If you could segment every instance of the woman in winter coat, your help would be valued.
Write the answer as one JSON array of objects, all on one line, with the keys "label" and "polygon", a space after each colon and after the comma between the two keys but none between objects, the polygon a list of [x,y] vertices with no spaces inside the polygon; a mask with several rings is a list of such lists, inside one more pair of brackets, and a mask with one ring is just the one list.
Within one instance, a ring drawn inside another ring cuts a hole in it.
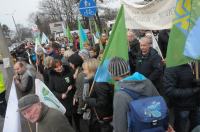
[{"label": "woman in winter coat", "polygon": [[[84,82],[83,98],[88,106],[91,110],[90,130],[90,132],[112,132],[112,128],[110,124],[110,123],[112,120],[113,108],[112,110],[113,96],[113,89],[108,83],[104,82],[93,82],[93,79],[96,72],[96,70],[98,66],[98,61],[95,59],[89,59],[83,63],[83,70],[86,76]],[[88,85],[88,89],[87,87]],[[88,93],[89,91],[89,95]]]},{"label": "woman in winter coat", "polygon": [[45,85],[49,87],[49,81],[50,75],[50,71],[54,69],[52,67],[54,60],[54,58],[50,56],[47,56],[45,59],[44,70],[43,75],[44,79],[44,83],[47,84]]},{"label": "woman in winter coat", "polygon": [[75,81],[75,84],[76,90],[73,100],[73,105],[74,107],[78,107],[76,113],[74,113],[74,121],[76,125],[76,126],[78,132],[82,131],[80,129],[80,119],[82,115],[81,108],[83,107],[83,103],[82,96],[83,86],[84,74],[82,68],[83,59],[76,53],[72,55],[68,58],[68,61],[70,66],[73,70],[73,77]]},{"label": "woman in winter coat", "polygon": [[73,74],[72,69],[68,66],[64,66],[60,60],[55,60],[52,67],[53,67],[53,71],[52,69],[50,73],[49,88],[54,94],[58,99],[64,106],[66,108],[66,112],[65,114],[71,124],[72,124],[72,115],[74,110],[73,103],[73,97],[75,92],[74,83]]}]

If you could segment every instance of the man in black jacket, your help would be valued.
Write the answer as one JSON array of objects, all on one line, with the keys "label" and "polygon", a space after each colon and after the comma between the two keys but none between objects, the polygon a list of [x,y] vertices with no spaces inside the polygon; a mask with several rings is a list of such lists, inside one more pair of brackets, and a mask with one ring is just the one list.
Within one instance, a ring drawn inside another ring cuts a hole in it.
[{"label": "man in black jacket", "polygon": [[150,79],[157,89],[160,92],[162,88],[161,81],[163,80],[161,80],[163,73],[163,65],[162,60],[157,51],[151,47],[152,42],[150,38],[146,37],[144,37],[140,39],[140,50],[141,50],[137,56],[136,63],[136,71],[142,74],[149,79]]},{"label": "man in black jacket", "polygon": [[175,66],[177,67],[166,68],[164,75],[164,87],[166,96],[169,98],[170,104],[171,106],[174,110],[175,121],[174,122],[175,131],[178,132],[189,132],[189,130],[187,130],[187,124],[189,120],[190,122],[190,131],[195,127],[200,124],[200,114],[199,109],[198,98],[200,91],[200,87],[197,82],[194,83],[195,76],[194,75],[190,65],[188,64],[183,64],[185,65]]},{"label": "man in black jacket", "polygon": [[129,48],[129,53],[128,51],[129,58],[129,62],[131,74],[135,72],[136,64],[136,57],[140,50],[140,47],[139,42],[136,37],[136,36],[132,31],[128,31],[127,33]]}]

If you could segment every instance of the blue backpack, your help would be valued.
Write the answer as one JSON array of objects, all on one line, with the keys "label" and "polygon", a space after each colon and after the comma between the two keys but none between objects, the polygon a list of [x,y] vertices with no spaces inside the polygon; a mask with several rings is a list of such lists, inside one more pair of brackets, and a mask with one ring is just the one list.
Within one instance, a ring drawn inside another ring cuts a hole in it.
[{"label": "blue backpack", "polygon": [[128,132],[166,132],[166,131],[168,128],[168,109],[164,99],[160,96],[154,96],[148,97],[140,95],[140,94],[128,89],[124,88],[122,88],[121,91],[123,91],[129,95],[133,99],[129,104],[129,111],[127,115],[128,117]]}]

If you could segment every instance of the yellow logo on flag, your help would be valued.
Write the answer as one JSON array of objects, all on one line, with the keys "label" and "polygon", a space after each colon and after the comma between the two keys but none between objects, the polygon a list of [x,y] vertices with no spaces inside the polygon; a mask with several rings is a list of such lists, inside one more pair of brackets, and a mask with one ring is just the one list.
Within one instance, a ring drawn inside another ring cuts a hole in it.
[{"label": "yellow logo on flag", "polygon": [[174,21],[174,24],[185,33],[187,33],[189,27],[189,23],[191,8],[191,0],[178,0],[177,3],[176,9],[175,11],[176,17]]}]

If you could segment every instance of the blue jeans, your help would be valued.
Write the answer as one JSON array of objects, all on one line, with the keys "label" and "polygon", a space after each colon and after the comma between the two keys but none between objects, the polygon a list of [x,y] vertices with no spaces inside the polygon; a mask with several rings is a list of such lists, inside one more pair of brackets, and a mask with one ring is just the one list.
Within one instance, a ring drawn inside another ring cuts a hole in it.
[{"label": "blue jeans", "polygon": [[[176,132],[188,132],[192,130],[194,128],[198,125],[200,125],[200,111],[198,110],[183,111],[179,110],[174,110],[175,121],[174,122],[174,128]],[[189,129],[189,131],[188,130],[188,121],[190,122]]]}]

